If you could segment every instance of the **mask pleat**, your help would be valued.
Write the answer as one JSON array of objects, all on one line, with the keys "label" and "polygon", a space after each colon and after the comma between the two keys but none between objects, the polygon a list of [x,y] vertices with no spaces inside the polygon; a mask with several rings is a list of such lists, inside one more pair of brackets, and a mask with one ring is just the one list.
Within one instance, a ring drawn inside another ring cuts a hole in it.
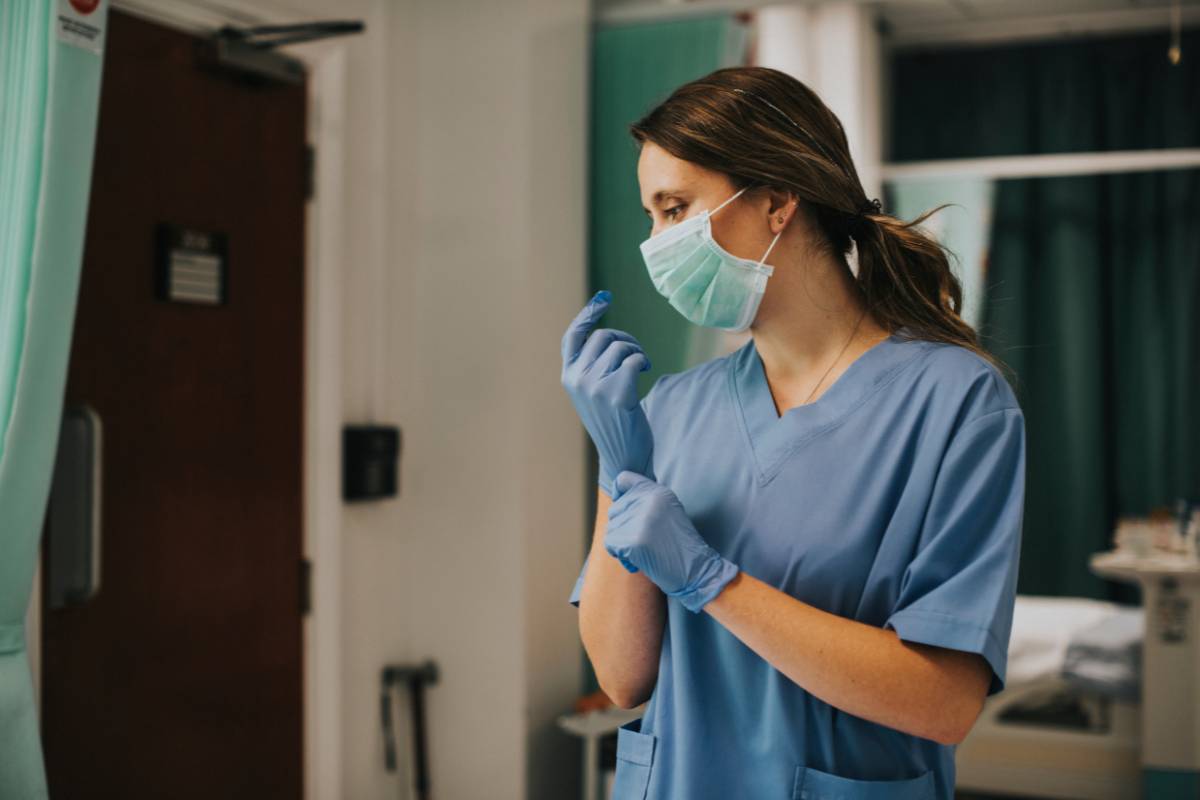
[{"label": "mask pleat", "polygon": [[744,330],[754,318],[772,267],[731,255],[712,238],[708,212],[704,212],[646,240],[640,247],[650,277],[656,288],[678,312],[695,324],[735,331]]}]

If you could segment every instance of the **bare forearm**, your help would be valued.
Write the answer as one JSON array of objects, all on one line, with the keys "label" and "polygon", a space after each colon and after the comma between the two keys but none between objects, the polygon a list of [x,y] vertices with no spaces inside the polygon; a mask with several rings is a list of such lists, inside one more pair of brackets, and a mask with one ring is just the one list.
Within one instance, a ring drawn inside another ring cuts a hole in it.
[{"label": "bare forearm", "polygon": [[977,717],[990,675],[981,666],[981,659],[973,654],[902,642],[894,632],[822,611],[742,572],[704,609],[761,657],[811,694],[846,712],[901,731],[948,744],[959,740]]},{"label": "bare forearm", "polygon": [[597,527],[580,596],[579,615],[580,635],[601,687],[619,706],[632,707],[648,698],[656,682],[666,611],[666,602],[661,590],[642,573],[630,573],[606,551],[603,544],[604,528],[600,521],[606,520],[609,501],[606,495],[601,495]]}]

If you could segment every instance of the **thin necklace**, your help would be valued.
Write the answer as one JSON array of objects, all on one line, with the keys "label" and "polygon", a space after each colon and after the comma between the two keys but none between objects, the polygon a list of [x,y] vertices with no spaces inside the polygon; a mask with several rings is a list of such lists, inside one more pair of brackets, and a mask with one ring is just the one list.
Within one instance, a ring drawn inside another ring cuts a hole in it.
[{"label": "thin necklace", "polygon": [[833,362],[829,366],[819,380],[804,402],[804,406],[808,404],[816,390],[820,386],[831,370],[834,365],[838,362],[848,346],[855,336],[864,317],[866,309],[864,308],[852,332],[851,336],[841,350]]}]

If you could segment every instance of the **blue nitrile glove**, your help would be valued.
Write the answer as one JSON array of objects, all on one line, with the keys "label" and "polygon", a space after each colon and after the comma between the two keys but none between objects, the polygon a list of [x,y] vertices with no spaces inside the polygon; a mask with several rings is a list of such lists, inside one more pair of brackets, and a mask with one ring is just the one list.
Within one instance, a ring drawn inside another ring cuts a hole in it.
[{"label": "blue nitrile glove", "polygon": [[701,537],[674,492],[649,478],[629,471],[621,471],[615,481],[618,497],[610,507],[604,542],[606,551],[621,562],[630,573],[642,571],[668,596],[677,597],[684,606],[695,614],[718,595],[740,570],[735,564],[724,558]]},{"label": "blue nitrile glove", "polygon": [[610,305],[611,293],[600,290],[569,325],[562,339],[562,383],[599,454],[599,484],[610,497],[615,497],[613,483],[618,472],[627,468],[645,474],[652,474],[652,437],[650,427],[637,396],[637,374],[650,366],[649,359],[634,337],[623,331],[611,329],[590,330]]}]

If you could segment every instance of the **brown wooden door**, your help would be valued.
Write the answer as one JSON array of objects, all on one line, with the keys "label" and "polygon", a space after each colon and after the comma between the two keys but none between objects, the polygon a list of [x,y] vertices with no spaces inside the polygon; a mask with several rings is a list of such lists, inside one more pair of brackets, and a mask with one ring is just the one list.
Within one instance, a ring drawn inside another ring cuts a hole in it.
[{"label": "brown wooden door", "polygon": [[[102,571],[99,593],[84,605],[43,613],[43,732],[51,797],[72,800],[91,798],[299,798],[302,793],[302,641],[301,637],[303,268],[306,94],[303,85],[255,85],[197,65],[197,38],[114,11],[110,16],[86,244],[66,399],[93,407],[103,424]],[[156,297],[156,225],[170,223],[228,236],[228,302],[222,306],[165,302]]]}]

